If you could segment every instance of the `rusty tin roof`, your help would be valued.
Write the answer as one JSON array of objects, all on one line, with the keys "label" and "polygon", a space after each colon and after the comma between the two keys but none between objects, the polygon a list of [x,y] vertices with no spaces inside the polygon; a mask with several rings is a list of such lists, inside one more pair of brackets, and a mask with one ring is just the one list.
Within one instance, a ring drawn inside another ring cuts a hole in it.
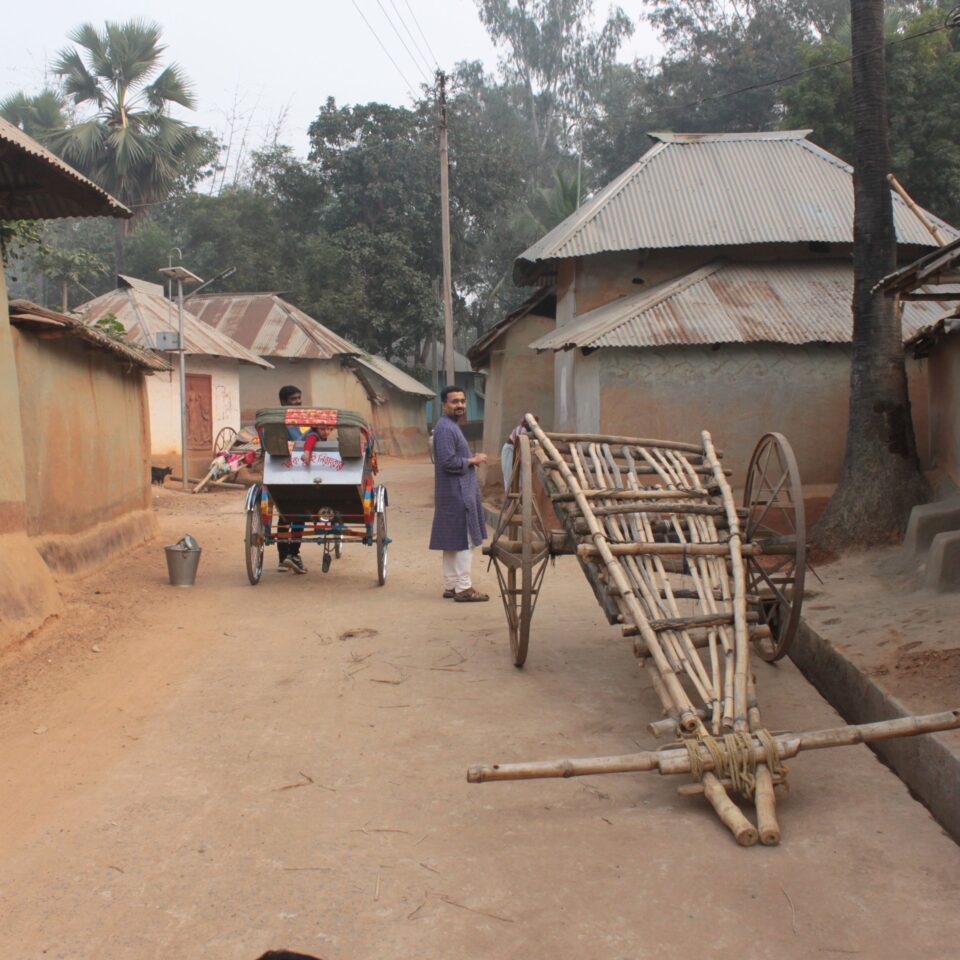
[{"label": "rusty tin roof", "polygon": [[[724,343],[770,342],[788,344],[851,342],[853,274],[849,261],[732,262],[720,259],[681,277],[593,309],[530,344],[534,350],[615,347],[646,347]],[[914,300],[904,304],[903,333],[904,341],[943,314],[943,304]],[[960,301],[960,284],[954,289]]]},{"label": "rusty tin roof", "polygon": [[150,371],[168,371],[173,368],[163,357],[141,347],[109,335],[100,329],[93,327],[74,317],[52,311],[28,301],[19,299],[9,302],[9,313],[11,322],[16,325],[48,331],[59,328],[74,336],[120,357],[128,363]]},{"label": "rusty tin roof", "polygon": [[51,219],[69,217],[104,216],[127,218],[132,216],[131,211],[108,193],[67,164],[11,123],[0,118],[0,219]]},{"label": "rusty tin roof", "polygon": [[[637,161],[515,260],[514,278],[517,283],[531,283],[550,261],[613,251],[776,243],[853,243],[853,168],[807,139],[810,130],[753,133],[693,134],[650,133],[657,143]],[[928,247],[937,245],[930,234],[897,194],[891,192],[898,243]],[[932,214],[926,215],[952,239],[960,236],[959,232]]]},{"label": "rusty tin roof", "polygon": [[326,360],[341,356],[353,356],[362,353],[360,349],[337,335],[305,313],[283,299],[275,292],[229,293],[201,294],[189,299],[185,305],[205,324],[232,338],[259,356]]},{"label": "rusty tin roof", "polygon": [[[89,326],[109,314],[113,314],[124,327],[130,341],[149,349],[156,349],[156,333],[178,330],[178,305],[162,296],[162,287],[156,285],[160,293],[145,290],[141,284],[134,288],[125,280],[125,285],[119,289],[113,290],[78,307],[75,312]],[[185,307],[184,312],[184,347],[187,354],[225,357],[267,368],[272,365],[227,336],[200,322]]]}]

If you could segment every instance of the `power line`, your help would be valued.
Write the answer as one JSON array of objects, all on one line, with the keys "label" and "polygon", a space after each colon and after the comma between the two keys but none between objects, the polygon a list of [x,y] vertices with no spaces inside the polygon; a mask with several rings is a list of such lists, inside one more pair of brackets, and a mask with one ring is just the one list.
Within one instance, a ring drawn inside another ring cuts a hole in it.
[{"label": "power line", "polygon": [[400,68],[372,26],[363,13],[356,0],[352,0],[354,6],[380,46],[403,80],[412,99],[416,100],[416,96],[413,91],[413,87]]},{"label": "power line", "polygon": [[420,58],[422,63],[425,67],[428,75],[433,71],[427,59],[409,28],[403,16],[397,6],[394,0],[389,1],[394,10],[405,31],[410,39]]},{"label": "power line", "polygon": [[429,87],[428,70],[425,74],[420,65],[413,56],[403,37],[384,6],[381,0],[376,0],[384,16],[398,38],[400,42],[417,69],[420,70]]},{"label": "power line", "polygon": [[433,52],[425,35],[420,25],[419,21],[410,5],[409,0],[404,0],[405,3],[413,19],[419,33],[430,55],[433,59],[436,67],[439,71],[440,66],[437,58]]}]

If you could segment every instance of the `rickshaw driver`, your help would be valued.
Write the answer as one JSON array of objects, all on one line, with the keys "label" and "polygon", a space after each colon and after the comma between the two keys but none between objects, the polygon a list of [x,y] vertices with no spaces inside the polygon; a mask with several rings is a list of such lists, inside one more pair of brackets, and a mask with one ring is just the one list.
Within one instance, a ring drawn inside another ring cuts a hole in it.
[{"label": "rickshaw driver", "polygon": [[[289,522],[279,515],[277,526],[278,535],[290,533],[291,539],[278,539],[277,544],[279,559],[278,572],[285,572],[289,570],[297,574],[305,574],[307,571],[300,557],[301,539],[304,528],[304,522]],[[293,385],[282,386],[279,392],[279,399],[281,406],[302,406],[302,389]],[[287,425],[288,439],[298,442],[304,437],[304,429],[295,425]]]}]

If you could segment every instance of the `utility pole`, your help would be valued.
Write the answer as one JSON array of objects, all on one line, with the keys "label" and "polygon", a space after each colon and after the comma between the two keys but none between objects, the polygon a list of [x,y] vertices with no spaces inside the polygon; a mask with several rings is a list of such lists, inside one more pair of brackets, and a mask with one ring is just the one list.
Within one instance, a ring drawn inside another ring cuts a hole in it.
[{"label": "utility pole", "polygon": [[438,70],[436,76],[438,87],[438,98],[440,121],[440,160],[441,194],[442,244],[444,327],[444,349],[446,385],[455,385],[455,375],[452,306],[452,279],[450,241],[447,128],[445,77],[444,71]]}]

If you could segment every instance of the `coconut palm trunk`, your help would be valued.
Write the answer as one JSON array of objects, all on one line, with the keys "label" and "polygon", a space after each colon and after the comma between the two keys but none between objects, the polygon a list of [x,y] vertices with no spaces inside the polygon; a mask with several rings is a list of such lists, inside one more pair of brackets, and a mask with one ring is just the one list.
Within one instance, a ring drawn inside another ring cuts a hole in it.
[{"label": "coconut palm trunk", "polygon": [[813,535],[818,545],[829,550],[888,542],[903,531],[911,508],[926,497],[926,483],[920,471],[909,401],[899,311],[888,297],[871,292],[878,280],[896,268],[896,242],[890,189],[885,177],[891,168],[886,103],[883,0],[851,0],[852,63],[854,110],[854,187],[855,191],[853,333],[848,434],[840,483]]}]

